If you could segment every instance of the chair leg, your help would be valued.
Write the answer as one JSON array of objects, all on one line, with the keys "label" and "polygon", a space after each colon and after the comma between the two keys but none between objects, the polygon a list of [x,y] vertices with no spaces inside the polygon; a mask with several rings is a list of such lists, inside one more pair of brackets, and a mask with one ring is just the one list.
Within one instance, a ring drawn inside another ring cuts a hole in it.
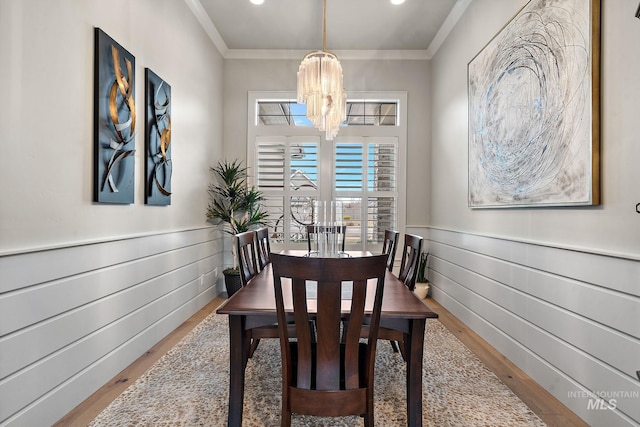
[{"label": "chair leg", "polygon": [[251,342],[249,350],[249,354],[248,357],[251,358],[259,345],[260,339],[252,339]]},{"label": "chair leg", "polygon": [[371,400],[367,405],[367,412],[363,415],[364,427],[374,427],[374,414],[373,401]]},{"label": "chair leg", "polygon": [[244,363],[245,369],[251,354],[252,338],[251,331],[247,330],[244,337],[245,345],[244,343],[245,349],[245,358]]},{"label": "chair leg", "polygon": [[404,340],[403,342],[398,342],[398,344],[400,351],[402,357],[405,362],[407,361],[406,352],[406,348]]},{"label": "chair leg", "polygon": [[396,353],[400,352],[401,356],[406,363],[406,352],[405,343],[402,341],[395,341],[391,340],[389,341],[394,352]]},{"label": "chair leg", "polygon": [[291,412],[288,412],[283,410],[281,416],[281,427],[290,427],[291,425],[291,419],[292,415]]},{"label": "chair leg", "polygon": [[368,413],[364,415],[364,427],[374,427],[373,416],[373,414],[369,413]]}]

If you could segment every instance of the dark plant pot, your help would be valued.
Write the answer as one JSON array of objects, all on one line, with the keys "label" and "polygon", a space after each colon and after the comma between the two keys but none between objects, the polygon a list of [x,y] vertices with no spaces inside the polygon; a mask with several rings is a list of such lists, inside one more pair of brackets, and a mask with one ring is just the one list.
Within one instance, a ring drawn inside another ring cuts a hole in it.
[{"label": "dark plant pot", "polygon": [[224,272],[226,292],[229,298],[238,291],[242,286],[240,275],[238,272]]}]

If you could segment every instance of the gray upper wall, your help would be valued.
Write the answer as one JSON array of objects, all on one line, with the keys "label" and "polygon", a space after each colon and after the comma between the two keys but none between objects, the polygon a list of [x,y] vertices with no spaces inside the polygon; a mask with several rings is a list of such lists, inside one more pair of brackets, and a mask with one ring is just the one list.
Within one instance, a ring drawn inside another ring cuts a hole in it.
[{"label": "gray upper wall", "polygon": [[[2,141],[0,157],[0,181],[3,190],[0,205],[0,255],[43,248],[205,226],[206,190],[210,177],[209,166],[222,152],[223,59],[184,1],[170,0],[80,0],[58,1],[30,0],[22,1],[0,0],[0,79],[3,83],[3,100],[0,104],[0,130]],[[93,204],[93,91],[94,27],[99,27],[136,57],[135,92],[139,122],[135,145],[135,200],[132,205],[118,206]],[[174,171],[172,182],[173,193],[171,207],[144,206],[144,70],[147,66],[172,86],[172,148]]]},{"label": "gray upper wall", "polygon": [[640,202],[640,149],[637,126],[640,106],[640,52],[636,46],[640,37],[640,21],[633,16],[638,6],[637,0],[602,1],[601,23],[601,186],[602,204],[596,207],[472,210],[467,207],[468,116],[467,109],[467,64],[518,11],[527,2],[523,0],[474,0],[431,62],[433,83],[431,156],[432,189],[430,202],[431,226],[439,228],[541,243],[640,258],[640,214],[636,213],[636,204]]}]

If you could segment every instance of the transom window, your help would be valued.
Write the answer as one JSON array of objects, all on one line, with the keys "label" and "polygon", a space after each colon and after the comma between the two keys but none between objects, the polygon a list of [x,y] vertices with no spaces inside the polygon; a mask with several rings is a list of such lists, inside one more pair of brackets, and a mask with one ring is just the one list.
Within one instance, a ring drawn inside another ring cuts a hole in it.
[{"label": "transom window", "polygon": [[[357,100],[347,100],[346,121],[341,125],[346,126],[397,126],[397,101]],[[260,125],[271,126],[312,126],[312,122],[306,118],[306,104],[299,104],[293,100],[259,100],[257,104],[258,108],[257,120]]]}]

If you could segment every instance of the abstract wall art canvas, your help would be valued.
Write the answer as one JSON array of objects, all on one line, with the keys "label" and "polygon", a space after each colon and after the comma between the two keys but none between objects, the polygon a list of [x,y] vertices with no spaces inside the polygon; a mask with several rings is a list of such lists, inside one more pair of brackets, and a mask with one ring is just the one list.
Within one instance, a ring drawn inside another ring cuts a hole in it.
[{"label": "abstract wall art canvas", "polygon": [[468,65],[469,117],[469,206],[473,208],[599,205],[599,62],[600,0],[531,0],[482,50]]},{"label": "abstract wall art canvas", "polygon": [[99,28],[95,28],[94,87],[94,167],[95,171],[94,184],[94,202],[106,203],[132,204],[134,200],[134,165],[136,121],[135,98],[135,58],[127,51]]},{"label": "abstract wall art canvas", "polygon": [[171,183],[172,169],[171,146],[171,86],[151,70],[146,67],[145,72],[145,96],[146,110],[145,117],[146,129],[145,148],[146,152],[145,175],[145,203],[151,205],[171,205]]}]

